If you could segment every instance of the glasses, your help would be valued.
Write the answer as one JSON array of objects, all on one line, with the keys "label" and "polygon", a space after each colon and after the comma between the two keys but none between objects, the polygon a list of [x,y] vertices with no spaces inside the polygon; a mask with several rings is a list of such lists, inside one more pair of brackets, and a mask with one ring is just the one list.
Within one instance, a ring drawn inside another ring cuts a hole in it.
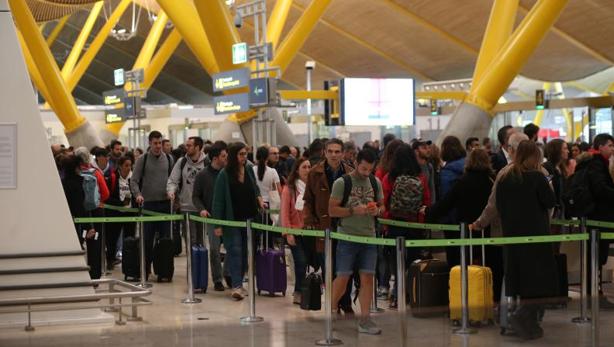
[{"label": "glasses", "polygon": [[246,156],[247,154],[247,152],[240,152],[239,151],[238,156]]},{"label": "glasses", "polygon": [[270,155],[279,155],[279,153],[277,152],[274,152],[270,153]]}]

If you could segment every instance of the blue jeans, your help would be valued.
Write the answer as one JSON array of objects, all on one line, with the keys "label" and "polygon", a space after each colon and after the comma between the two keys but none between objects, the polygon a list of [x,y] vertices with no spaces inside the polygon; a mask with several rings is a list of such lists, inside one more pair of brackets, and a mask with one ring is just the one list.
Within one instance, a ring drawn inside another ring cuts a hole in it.
[{"label": "blue jeans", "polygon": [[223,238],[227,253],[225,261],[229,270],[233,288],[238,288],[242,287],[243,277],[247,269],[248,264],[247,261],[247,236],[245,228],[223,228]]},{"label": "blue jeans", "polygon": [[357,269],[359,273],[371,274],[375,274],[377,259],[377,246],[350,242],[339,240],[337,245],[336,264],[336,272],[337,276],[350,276],[354,273],[354,269]]},{"label": "blue jeans", "polygon": [[[158,234],[158,238],[166,238],[170,237],[170,229],[171,225],[170,222],[144,222],[144,236],[146,260],[146,272],[148,275],[151,271],[151,264],[153,260],[153,251],[155,234]],[[143,209],[161,213],[170,214],[170,200],[165,200],[163,201],[145,201],[143,205]]]},{"label": "blue jeans", "polygon": [[304,250],[302,243],[302,237],[298,236],[295,236],[296,246],[289,246],[291,251],[294,262],[295,280],[295,284],[294,293],[298,293],[301,292],[304,279],[306,275],[306,258]]}]

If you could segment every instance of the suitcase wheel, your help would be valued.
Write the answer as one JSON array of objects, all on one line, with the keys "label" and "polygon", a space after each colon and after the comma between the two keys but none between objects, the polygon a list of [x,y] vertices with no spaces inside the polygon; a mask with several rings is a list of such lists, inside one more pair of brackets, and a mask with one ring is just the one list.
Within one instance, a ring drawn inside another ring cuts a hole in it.
[{"label": "suitcase wheel", "polygon": [[452,320],[452,324],[455,328],[456,327],[460,326],[460,321],[458,320]]},{"label": "suitcase wheel", "polygon": [[261,291],[259,290],[258,289],[257,293],[260,297],[261,294]]},{"label": "suitcase wheel", "polygon": [[282,295],[285,297],[286,296],[286,292],[284,292],[286,291],[282,292]]}]

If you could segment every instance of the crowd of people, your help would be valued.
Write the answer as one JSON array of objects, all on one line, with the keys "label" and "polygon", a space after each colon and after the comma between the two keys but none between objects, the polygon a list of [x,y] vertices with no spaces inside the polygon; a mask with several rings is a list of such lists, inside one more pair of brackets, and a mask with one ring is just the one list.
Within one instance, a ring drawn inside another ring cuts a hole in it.
[{"label": "crowd of people", "polygon": [[[614,151],[614,138],[607,134],[596,135],[590,144],[579,142],[569,144],[559,139],[538,143],[538,127],[530,123],[521,132],[510,126],[503,126],[497,133],[499,148],[493,151],[490,139],[446,137],[439,146],[419,138],[407,143],[387,133],[381,141],[370,141],[360,147],[351,141],[344,142],[338,139],[317,139],[302,151],[297,147],[264,145],[255,149],[243,143],[205,142],[201,137],[191,137],[176,149],[157,131],[150,132],[148,151],[130,150],[115,140],[105,148],[66,148],[53,144],[52,149],[72,216],[125,216],[133,213],[103,209],[104,204],[141,208],[162,213],[180,212],[218,219],[244,221],[249,219],[290,228],[325,230],[329,228],[349,235],[396,238],[423,239],[433,236],[424,231],[377,224],[378,217],[403,221],[454,224],[465,222],[473,232],[482,230],[485,237],[543,235],[561,232],[549,224],[552,218],[586,217],[597,220],[614,221],[614,185],[611,162]],[[396,283],[390,285],[396,263],[393,249],[343,241],[335,241],[333,269],[324,269],[323,239],[283,234],[283,242],[270,238],[268,247],[288,245],[294,261],[294,303],[301,304],[303,282],[310,271],[333,271],[333,306],[339,315],[354,315],[351,294],[357,288],[360,311],[358,330],[363,333],[378,335],[381,331],[368,315],[375,286],[379,297],[389,298],[390,309],[397,308]],[[559,275],[555,257],[559,250],[558,244],[524,244],[504,246],[486,246],[485,259],[469,259],[492,268],[494,301],[498,303],[504,280],[506,296],[520,297],[521,305],[510,321],[514,329],[522,338],[531,339],[543,336],[539,318],[543,313],[543,299],[557,296]],[[243,285],[248,264],[246,229],[208,225],[206,230],[214,290],[219,291],[230,289],[232,299],[241,300],[248,294]],[[134,236],[134,223],[114,223],[106,225],[105,246],[98,237],[102,224],[74,224],[78,239],[87,249],[91,278],[99,278],[101,274],[101,252],[105,252],[109,269],[118,264],[118,239]],[[150,274],[155,239],[168,237],[172,229],[169,222],[145,223],[146,276]],[[569,197],[582,188],[589,193],[591,206],[579,215],[577,206],[569,206]],[[406,262],[433,257],[428,249],[408,248]],[[448,265],[452,267],[460,263],[459,247],[447,247],[445,251]],[[198,226],[190,225],[192,243],[203,244],[203,235]],[[609,243],[601,241],[600,265],[607,261]],[[605,308],[614,307],[603,295],[600,304]],[[446,232],[445,238],[458,238],[455,232]],[[221,252],[222,243],[226,251],[225,257]]]}]

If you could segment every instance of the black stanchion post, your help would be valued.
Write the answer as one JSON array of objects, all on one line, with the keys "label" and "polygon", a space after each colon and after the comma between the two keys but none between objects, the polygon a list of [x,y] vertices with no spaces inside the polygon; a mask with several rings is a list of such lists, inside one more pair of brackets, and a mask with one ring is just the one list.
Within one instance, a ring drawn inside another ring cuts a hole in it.
[{"label": "black stanchion post", "polygon": [[332,323],[332,287],[333,277],[332,273],[333,269],[332,254],[332,241],[330,229],[326,229],[325,232],[325,339],[316,341],[316,345],[321,346],[334,346],[344,344],[341,340],[333,338]]},{"label": "black stanchion post", "polygon": [[591,232],[591,318],[592,328],[591,330],[592,346],[599,346],[599,264],[599,250],[600,234],[598,229],[592,229]]},{"label": "black stanchion post", "polygon": [[[101,227],[101,236],[100,240],[101,244],[100,246],[101,254],[101,276],[105,277],[111,273],[107,271],[106,256],[106,229],[105,224],[107,223],[102,222],[100,223]],[[102,213],[103,217],[106,216],[105,210],[103,209],[102,208]]]},{"label": "black stanchion post", "polygon": [[[588,316],[587,312],[588,304],[588,265],[589,261],[588,256],[588,240],[582,240],[581,243],[580,270],[581,284],[580,316],[572,319],[572,323],[583,324],[588,323],[592,320]],[[580,230],[581,234],[587,234],[586,222],[586,218],[582,217],[580,224]]]},{"label": "black stanchion post", "polygon": [[243,317],[240,319],[241,323],[245,323],[247,324],[251,323],[262,322],[263,318],[256,315],[255,301],[256,291],[254,270],[255,266],[254,258],[255,256],[253,241],[253,232],[251,226],[251,219],[246,222],[247,243],[248,271],[248,287],[249,293],[248,297],[249,303],[249,316]]},{"label": "black stanchion post", "polygon": [[[140,269],[140,282],[137,286],[144,288],[150,288],[154,286],[150,283],[147,283],[146,263],[145,254],[145,237],[144,226],[143,221],[140,221],[136,224],[138,225],[139,235]],[[139,217],[143,217],[142,211],[140,209]]]},{"label": "black stanchion post", "polygon": [[[477,332],[476,330],[469,327],[469,316],[468,293],[468,265],[466,253],[466,247],[463,243],[460,248],[461,248],[461,313],[461,328],[454,330],[454,333],[463,335],[468,334],[473,334]],[[460,223],[460,235],[462,240],[466,239],[467,235],[467,229],[465,223]]]},{"label": "black stanchion post", "polygon": [[191,230],[190,225],[189,212],[185,213],[186,238],[185,236],[186,250],[187,265],[186,267],[188,292],[188,296],[182,300],[182,304],[193,304],[202,302],[202,300],[194,297],[194,291],[192,275],[192,263]]},{"label": "black stanchion post", "polygon": [[401,346],[405,346],[407,339],[407,317],[406,288],[406,270],[405,266],[406,262],[406,258],[405,237],[397,237],[396,242],[396,256],[397,268],[396,279],[395,279],[397,287],[397,302],[400,319],[401,337]]}]

